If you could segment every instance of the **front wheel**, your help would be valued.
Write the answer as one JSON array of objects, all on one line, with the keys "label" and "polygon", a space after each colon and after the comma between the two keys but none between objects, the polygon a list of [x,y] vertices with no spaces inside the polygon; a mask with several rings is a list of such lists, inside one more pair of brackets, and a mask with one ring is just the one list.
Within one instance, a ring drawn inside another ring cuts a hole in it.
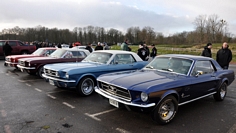
[{"label": "front wheel", "polygon": [[90,77],[86,77],[82,78],[77,86],[76,91],[82,96],[87,96],[91,95],[94,91],[94,80]]},{"label": "front wheel", "polygon": [[178,103],[175,97],[173,96],[168,96],[164,98],[156,107],[152,113],[152,119],[156,122],[160,124],[166,124],[170,122],[175,116],[176,113],[178,109]]},{"label": "front wheel", "polygon": [[44,73],[43,70],[43,66],[42,66],[38,69],[37,74],[40,78],[45,78],[41,75]]},{"label": "front wheel", "polygon": [[223,101],[226,96],[227,92],[227,84],[224,82],[217,91],[216,95],[215,93],[214,95],[214,99],[217,101]]}]

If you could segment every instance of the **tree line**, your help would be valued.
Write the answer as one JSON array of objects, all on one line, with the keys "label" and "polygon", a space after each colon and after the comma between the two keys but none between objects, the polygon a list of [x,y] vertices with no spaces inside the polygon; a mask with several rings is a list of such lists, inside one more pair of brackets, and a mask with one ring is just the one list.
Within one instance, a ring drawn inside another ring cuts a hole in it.
[{"label": "tree line", "polygon": [[126,33],[113,28],[107,29],[100,27],[89,26],[83,27],[76,27],[71,31],[68,29],[48,28],[40,25],[33,28],[20,28],[19,26],[13,27],[15,28],[3,29],[0,33],[0,39],[4,40],[6,39],[10,39],[32,42],[34,41],[60,43],[67,43],[80,42],[83,44],[93,43],[100,42],[105,42],[111,45],[113,44],[122,43],[126,38],[130,40],[128,41],[133,44],[139,44],[139,42],[143,41],[149,44],[200,44],[209,42],[216,43],[220,43],[225,41],[228,42],[236,42],[236,38],[232,38],[233,34],[228,32],[228,25],[226,20],[220,19],[217,15],[200,15],[196,17],[193,23],[195,27],[195,31],[184,31],[180,33],[176,33],[168,36],[164,36],[163,33],[154,31],[154,28],[147,26],[142,28],[138,27],[131,27],[127,29]]}]

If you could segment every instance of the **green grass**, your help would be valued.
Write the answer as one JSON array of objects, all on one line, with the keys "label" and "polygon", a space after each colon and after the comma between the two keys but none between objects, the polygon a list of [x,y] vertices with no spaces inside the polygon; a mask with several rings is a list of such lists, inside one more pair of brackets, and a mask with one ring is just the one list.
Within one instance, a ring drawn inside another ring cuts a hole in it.
[{"label": "green grass", "polygon": [[[196,55],[200,55],[203,49],[206,44],[194,45],[170,45],[164,44],[162,45],[156,45],[158,55],[165,54],[183,54]],[[223,46],[221,45],[223,44],[219,43],[214,44],[213,42],[212,49],[212,56],[215,60],[216,58],[216,54],[218,50]],[[231,64],[232,62],[236,63],[236,44],[229,44],[229,48],[231,49],[233,56],[233,60],[232,58]],[[138,50],[138,46],[136,45],[130,45],[130,49],[131,48],[133,52],[137,53]],[[113,50],[120,50],[120,46],[113,45],[111,48]]]}]

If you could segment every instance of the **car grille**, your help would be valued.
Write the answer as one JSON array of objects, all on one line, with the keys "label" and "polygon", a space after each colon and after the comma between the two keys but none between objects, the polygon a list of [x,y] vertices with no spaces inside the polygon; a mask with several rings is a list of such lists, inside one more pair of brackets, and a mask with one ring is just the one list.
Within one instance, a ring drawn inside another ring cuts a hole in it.
[{"label": "car grille", "polygon": [[119,98],[123,100],[130,101],[131,101],[131,97],[129,91],[126,89],[116,86],[112,85],[99,81],[98,82],[99,86],[102,91],[108,94]]},{"label": "car grille", "polygon": [[57,71],[44,68],[44,74],[55,77],[58,77],[57,72]]}]

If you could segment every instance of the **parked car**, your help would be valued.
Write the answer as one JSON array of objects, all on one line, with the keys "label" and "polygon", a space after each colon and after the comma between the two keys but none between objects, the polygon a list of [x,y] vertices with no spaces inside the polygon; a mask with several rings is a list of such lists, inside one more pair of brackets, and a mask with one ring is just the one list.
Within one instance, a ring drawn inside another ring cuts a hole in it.
[{"label": "parked car", "polygon": [[[86,49],[86,46],[74,46],[73,49]],[[94,50],[94,48],[90,47],[92,48],[92,53]]]},{"label": "parked car", "polygon": [[95,90],[96,92],[106,99],[108,99],[110,104],[116,107],[124,105],[132,110],[151,111],[153,120],[161,124],[169,123],[175,116],[178,110],[178,106],[203,98],[212,95],[216,101],[223,101],[226,96],[227,88],[235,79],[235,75],[233,70],[223,70],[215,60],[207,57],[187,55],[170,54],[168,55],[162,55],[158,56],[140,71],[119,73],[114,73],[102,75],[97,78],[98,86]]},{"label": "parked car", "polygon": [[16,67],[17,69],[18,59],[26,58],[39,57],[44,56],[48,56],[56,50],[56,48],[46,47],[44,48],[40,48],[35,51],[31,54],[21,55],[13,55],[7,56],[5,62],[7,65],[7,66]]},{"label": "parked car", "polygon": [[94,92],[94,88],[97,84],[96,78],[102,74],[113,72],[129,70],[135,70],[143,68],[147,63],[148,62],[142,61],[142,60],[136,53],[132,52],[123,51],[117,50],[102,50],[100,51],[95,51],[93,52],[81,62],[77,63],[64,63],[45,65],[44,68],[44,75],[43,73],[44,78],[48,79],[50,84],[59,87],[69,88],[73,88],[82,96],[88,96]]},{"label": "parked car", "polygon": [[57,50],[53,52],[50,56],[46,57],[41,57],[27,58],[19,59],[17,67],[23,72],[25,70],[28,74],[32,75],[33,74],[37,74],[39,77],[44,78],[42,77],[43,71],[43,66],[46,64],[58,63],[65,62],[79,62],[89,55],[91,53],[87,50],[81,49],[57,49]]},{"label": "parked car", "polygon": [[29,45],[25,44],[22,42],[18,40],[0,40],[0,56],[1,56],[5,55],[3,53],[3,46],[4,46],[6,41],[8,41],[10,46],[12,47],[12,51],[11,54],[14,55],[25,54],[29,54],[33,53],[36,49],[36,46],[32,45]]}]

